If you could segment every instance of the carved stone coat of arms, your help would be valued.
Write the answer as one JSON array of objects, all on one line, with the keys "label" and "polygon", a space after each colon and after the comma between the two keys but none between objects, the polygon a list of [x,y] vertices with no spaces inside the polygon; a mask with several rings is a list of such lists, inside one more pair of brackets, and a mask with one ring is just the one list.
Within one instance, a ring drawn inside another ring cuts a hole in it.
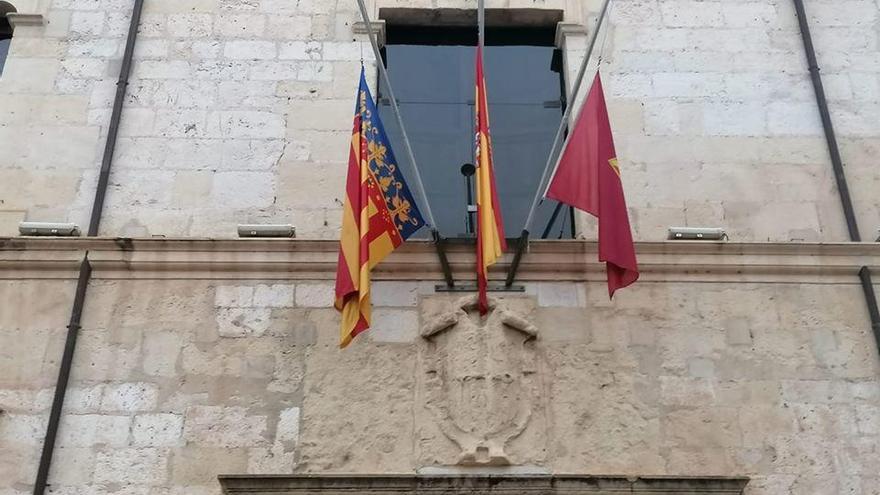
[{"label": "carved stone coat of arms", "polygon": [[[524,442],[531,446],[522,453],[512,455],[509,451],[513,440],[524,435],[533,423],[540,423],[532,434],[543,445],[543,420],[542,389],[539,357],[534,345],[539,331],[528,319],[533,302],[525,297],[505,300],[490,299],[490,313],[482,318],[476,308],[477,296],[468,296],[457,300],[441,302],[432,314],[424,318],[421,333],[424,340],[420,355],[422,367],[419,386],[419,394],[425,420],[432,424],[423,426],[422,448],[424,461],[437,464],[478,465],[503,465],[539,461],[544,452],[534,452],[535,439]],[[444,443],[430,433],[438,431],[447,439]],[[452,442],[459,452],[452,454],[448,440]]]}]

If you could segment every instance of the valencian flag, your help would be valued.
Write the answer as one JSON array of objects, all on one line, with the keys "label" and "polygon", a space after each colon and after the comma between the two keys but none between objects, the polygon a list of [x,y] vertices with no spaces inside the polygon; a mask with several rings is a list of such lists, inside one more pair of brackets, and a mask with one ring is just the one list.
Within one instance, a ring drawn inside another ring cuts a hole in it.
[{"label": "valencian flag", "polygon": [[631,284],[637,280],[639,275],[622,184],[600,77],[598,71],[592,86],[560,158],[558,166],[545,195],[551,198],[597,216],[599,227],[599,261],[606,262],[609,296],[613,297],[615,291]]},{"label": "valencian flag", "polygon": [[488,280],[488,268],[498,260],[507,247],[504,235],[501,213],[494,176],[485,80],[483,75],[482,48],[478,46],[476,58],[476,83],[475,116],[476,123],[475,142],[477,217],[477,281],[479,296],[479,309],[482,316],[488,312],[487,288]]},{"label": "valencian flag", "polygon": [[371,317],[370,288],[370,270],[425,224],[398,166],[369,90],[362,67],[355,111],[346,186],[335,292],[335,308],[342,312],[340,347],[346,347],[355,336],[369,328]]}]

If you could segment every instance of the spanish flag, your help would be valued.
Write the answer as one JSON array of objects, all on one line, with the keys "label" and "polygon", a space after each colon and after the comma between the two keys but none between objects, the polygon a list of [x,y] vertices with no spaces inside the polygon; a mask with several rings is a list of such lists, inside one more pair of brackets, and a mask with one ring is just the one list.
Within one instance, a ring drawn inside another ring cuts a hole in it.
[{"label": "spanish flag", "polygon": [[370,284],[370,271],[382,260],[425,224],[420,212],[404,180],[371,96],[362,67],[355,111],[347,178],[335,291],[335,308],[341,312],[340,347],[346,347],[355,336],[369,328],[371,319]]},{"label": "spanish flag", "polygon": [[493,168],[486,88],[483,72],[482,55],[482,48],[477,46],[476,65],[475,138],[476,188],[477,210],[477,282],[479,294],[479,309],[482,316],[488,312],[487,288],[488,282],[488,268],[497,261],[507,247],[505,239]]},{"label": "spanish flag", "polygon": [[616,290],[629,286],[639,278],[639,274],[618,162],[600,76],[597,71],[593,84],[562,152],[557,168],[546,192],[546,196],[594,215],[598,218],[599,262],[606,261],[607,281],[610,299]]}]

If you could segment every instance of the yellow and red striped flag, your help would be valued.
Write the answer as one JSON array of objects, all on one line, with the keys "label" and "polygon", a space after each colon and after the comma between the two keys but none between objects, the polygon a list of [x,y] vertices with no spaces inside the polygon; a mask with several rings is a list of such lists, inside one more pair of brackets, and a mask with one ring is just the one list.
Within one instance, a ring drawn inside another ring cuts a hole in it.
[{"label": "yellow and red striped flag", "polygon": [[487,288],[488,282],[488,268],[502,256],[503,251],[507,249],[494,175],[485,80],[483,73],[482,48],[477,46],[476,65],[476,90],[475,109],[476,125],[475,142],[477,217],[477,281],[479,296],[479,309],[482,316],[488,312]]},{"label": "yellow and red striped flag", "polygon": [[383,259],[425,224],[420,212],[404,180],[371,96],[362,67],[355,112],[347,177],[335,292],[335,308],[341,312],[340,347],[346,347],[355,336],[369,328],[371,319],[370,284],[370,271]]}]

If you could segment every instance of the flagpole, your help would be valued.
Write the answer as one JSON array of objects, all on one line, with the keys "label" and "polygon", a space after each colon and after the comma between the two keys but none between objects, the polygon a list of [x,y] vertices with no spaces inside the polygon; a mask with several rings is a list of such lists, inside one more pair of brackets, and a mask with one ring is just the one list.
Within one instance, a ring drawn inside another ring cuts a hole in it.
[{"label": "flagpole", "polygon": [[385,67],[382,61],[382,57],[378,44],[365,4],[364,0],[357,0],[362,18],[372,47],[378,68],[382,78],[385,82],[392,110],[394,114],[403,139],[407,157],[412,165],[414,176],[424,203],[424,209],[432,231],[436,231],[437,227],[430,206],[409,139],[401,115],[397,101],[393,92],[392,86]]},{"label": "flagpole", "polygon": [[[554,155],[561,141],[568,124],[573,109],[575,105],[577,95],[583,80],[586,70],[589,61],[599,34],[611,0],[605,0],[599,14],[596,25],[589,42],[588,47],[572,86],[572,92],[559,126],[545,166],[539,186],[530,208],[524,228],[524,232],[528,232],[535,215],[536,209],[540,199],[546,192],[544,184],[548,177],[551,165],[554,165]],[[554,173],[556,167],[553,167]]]},{"label": "flagpole", "polygon": [[[517,271],[523,254],[529,243],[529,230],[533,221],[539,201],[546,193],[544,184],[548,179],[548,175],[557,148],[568,125],[572,110],[575,105],[577,94],[581,85],[592,53],[611,0],[605,0],[602,6],[593,32],[590,39],[587,50],[581,63],[576,77],[572,86],[572,92],[562,117],[533,200],[519,240],[517,250],[511,263],[505,285],[509,288],[514,283]],[[558,165],[558,159],[553,168],[554,173]]]},{"label": "flagpole", "polygon": [[454,280],[443,242],[433,215],[427,195],[401,115],[397,101],[393,91],[392,85],[382,58],[378,43],[369,18],[364,0],[357,0],[359,8],[376,61],[380,75],[385,82],[392,109],[402,136],[407,157],[412,165],[414,177],[424,204],[424,210],[430,227],[432,238],[436,247],[438,255],[444,275],[445,282],[448,287],[454,287]]},{"label": "flagpole", "polygon": [[485,4],[484,0],[478,0],[478,44],[480,49],[484,48],[485,36]]}]

